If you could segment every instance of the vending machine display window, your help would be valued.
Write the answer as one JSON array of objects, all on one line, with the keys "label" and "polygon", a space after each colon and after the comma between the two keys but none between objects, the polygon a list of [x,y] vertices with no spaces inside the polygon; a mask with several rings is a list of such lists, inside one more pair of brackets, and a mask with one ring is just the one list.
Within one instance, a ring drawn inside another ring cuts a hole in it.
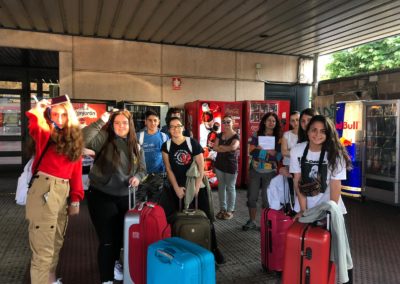
[{"label": "vending machine display window", "polygon": [[365,132],[365,142],[366,146],[364,167],[365,171],[365,176],[366,196],[372,199],[387,202],[387,203],[399,205],[399,114],[400,100],[394,100],[390,101],[373,101],[365,103],[365,123],[366,127]]}]

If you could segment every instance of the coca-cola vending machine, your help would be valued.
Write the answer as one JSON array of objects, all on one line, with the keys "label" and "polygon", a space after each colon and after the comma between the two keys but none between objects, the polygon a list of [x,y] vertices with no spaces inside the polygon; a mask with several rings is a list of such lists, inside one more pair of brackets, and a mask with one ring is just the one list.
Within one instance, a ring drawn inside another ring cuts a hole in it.
[{"label": "coca-cola vending machine", "polygon": [[[204,166],[205,173],[209,180],[212,187],[216,187],[218,183],[213,165],[216,158],[217,154],[213,149],[213,145],[217,136],[217,134],[221,132],[221,120],[226,115],[230,115],[234,121],[233,128],[238,134],[242,142],[242,102],[205,101],[196,101],[184,104],[185,112],[185,127],[195,139],[199,141],[204,150],[204,157],[205,161]],[[236,184],[241,186],[241,176],[242,162],[241,153],[242,145],[238,150],[238,175]]]},{"label": "coca-cola vending machine", "polygon": [[262,100],[258,101],[244,101],[244,111],[243,134],[243,161],[244,169],[242,179],[244,184],[248,184],[248,175],[250,159],[249,158],[248,148],[248,144],[251,140],[252,135],[258,131],[260,121],[265,114],[269,112],[275,112],[279,117],[282,129],[282,133],[285,131],[289,130],[290,102],[289,100]]},{"label": "coca-cola vending machine", "polygon": [[[87,100],[71,99],[72,104],[77,114],[78,119],[82,128],[98,120],[104,112],[108,111],[112,111],[116,104],[116,101],[98,100]],[[83,166],[82,173],[82,178],[85,191],[89,184],[88,176],[91,166],[93,165],[94,157],[90,155],[83,155],[83,159],[82,162]]]}]

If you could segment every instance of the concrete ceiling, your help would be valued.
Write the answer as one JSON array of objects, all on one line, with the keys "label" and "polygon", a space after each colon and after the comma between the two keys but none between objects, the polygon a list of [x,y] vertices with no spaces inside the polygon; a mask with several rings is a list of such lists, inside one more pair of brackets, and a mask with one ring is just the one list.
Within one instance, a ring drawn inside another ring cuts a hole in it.
[{"label": "concrete ceiling", "polygon": [[390,36],[400,34],[400,0],[393,1],[383,0],[370,1],[362,0],[330,0],[326,1],[308,0],[292,0],[288,1],[278,0],[209,0],[0,0],[0,28],[94,37],[118,39],[217,49],[310,56],[317,53],[321,55]]}]

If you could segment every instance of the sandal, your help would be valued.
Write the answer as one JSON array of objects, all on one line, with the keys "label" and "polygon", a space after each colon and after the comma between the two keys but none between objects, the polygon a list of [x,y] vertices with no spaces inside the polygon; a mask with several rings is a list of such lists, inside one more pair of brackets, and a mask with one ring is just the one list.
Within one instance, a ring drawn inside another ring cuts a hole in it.
[{"label": "sandal", "polygon": [[233,212],[225,212],[224,216],[223,217],[224,220],[229,220],[233,218]]},{"label": "sandal", "polygon": [[216,218],[219,219],[224,219],[224,217],[226,213],[226,211],[225,210],[221,210],[221,211],[217,213]]}]

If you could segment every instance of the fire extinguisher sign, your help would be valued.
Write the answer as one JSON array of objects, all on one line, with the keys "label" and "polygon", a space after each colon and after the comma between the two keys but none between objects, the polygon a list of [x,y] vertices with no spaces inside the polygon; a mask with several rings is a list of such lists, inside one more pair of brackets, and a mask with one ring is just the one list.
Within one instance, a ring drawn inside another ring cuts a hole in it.
[{"label": "fire extinguisher sign", "polygon": [[182,81],[181,78],[177,77],[173,77],[172,80],[172,90],[181,90]]}]

